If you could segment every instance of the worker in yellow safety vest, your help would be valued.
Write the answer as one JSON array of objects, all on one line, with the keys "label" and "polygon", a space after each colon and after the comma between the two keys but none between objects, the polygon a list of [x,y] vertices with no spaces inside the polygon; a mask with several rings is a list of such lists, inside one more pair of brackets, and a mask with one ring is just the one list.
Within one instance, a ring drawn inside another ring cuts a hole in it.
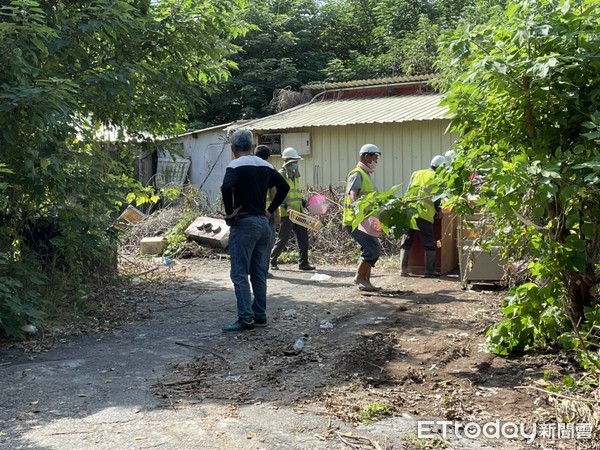
[{"label": "worker in yellow safety vest", "polygon": [[288,210],[293,210],[301,213],[306,203],[302,197],[299,185],[300,172],[298,163],[302,160],[296,149],[289,147],[282,152],[283,166],[279,172],[284,178],[290,187],[287,196],[279,209],[280,223],[277,239],[271,253],[271,267],[274,271],[279,269],[278,263],[278,259],[285,248],[293,231],[297,240],[299,251],[299,264],[298,268],[301,270],[313,270],[316,268],[310,265],[309,260],[309,238],[307,228],[292,222],[289,217]]},{"label": "worker in yellow safety vest", "polygon": [[346,185],[343,216],[343,225],[353,238],[361,247],[361,252],[353,283],[358,285],[359,290],[366,291],[375,291],[380,288],[373,285],[370,280],[372,269],[381,255],[381,245],[378,237],[360,229],[352,227],[355,216],[355,210],[353,204],[361,197],[375,191],[371,176],[374,174],[381,151],[375,144],[364,144],[359,151],[359,161],[356,167],[349,172]]},{"label": "worker in yellow safety vest", "polygon": [[[275,243],[276,235],[276,226],[280,224],[279,210],[276,210],[269,218],[269,225],[271,232],[271,236],[268,249],[270,255]],[[254,149],[254,154],[264,160],[270,163],[271,149],[266,145],[259,145]],[[266,207],[268,208],[276,193],[276,188],[271,188],[266,195]],[[267,278],[273,278],[273,274],[269,270],[270,257],[267,261]]]},{"label": "worker in yellow safety vest", "polygon": [[436,250],[434,231],[434,222],[435,218],[441,219],[443,215],[440,204],[442,199],[433,200],[431,191],[433,187],[432,181],[435,177],[437,169],[443,165],[446,161],[445,157],[441,155],[437,155],[432,160],[429,168],[420,170],[413,172],[407,189],[407,193],[415,194],[421,200],[416,204],[417,214],[411,221],[411,228],[408,233],[404,235],[402,239],[400,256],[401,264],[401,276],[410,276],[408,269],[409,253],[414,241],[415,234],[419,233],[421,241],[425,250],[424,257],[424,264],[425,268],[424,273],[425,277],[439,277],[441,274],[435,270]]}]

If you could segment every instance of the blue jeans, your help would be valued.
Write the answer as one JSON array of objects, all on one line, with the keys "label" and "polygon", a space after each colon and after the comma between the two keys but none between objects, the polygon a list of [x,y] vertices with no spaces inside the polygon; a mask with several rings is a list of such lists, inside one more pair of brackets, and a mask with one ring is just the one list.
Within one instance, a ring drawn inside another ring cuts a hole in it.
[{"label": "blue jeans", "polygon": [[[267,288],[266,281],[267,265],[269,257],[269,243],[271,232],[266,216],[249,215],[240,218],[237,224],[230,228],[229,247],[231,262],[230,276],[234,286],[237,303],[238,318],[245,321],[250,321],[254,319],[266,319],[266,294]],[[252,293],[249,286],[252,285]]]},{"label": "blue jeans", "polygon": [[381,244],[379,238],[370,235],[362,231],[357,228],[353,230],[351,226],[345,226],[346,229],[352,237],[361,247],[361,252],[360,259],[361,259],[367,262],[372,266],[374,266],[378,260],[381,254]]}]

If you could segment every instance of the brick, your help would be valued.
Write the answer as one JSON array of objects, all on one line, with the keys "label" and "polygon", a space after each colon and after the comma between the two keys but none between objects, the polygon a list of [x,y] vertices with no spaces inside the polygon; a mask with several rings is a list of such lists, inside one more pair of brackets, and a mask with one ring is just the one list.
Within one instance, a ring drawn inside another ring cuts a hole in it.
[{"label": "brick", "polygon": [[166,247],[167,241],[165,237],[146,237],[141,240],[140,245],[140,253],[143,254],[161,255]]}]

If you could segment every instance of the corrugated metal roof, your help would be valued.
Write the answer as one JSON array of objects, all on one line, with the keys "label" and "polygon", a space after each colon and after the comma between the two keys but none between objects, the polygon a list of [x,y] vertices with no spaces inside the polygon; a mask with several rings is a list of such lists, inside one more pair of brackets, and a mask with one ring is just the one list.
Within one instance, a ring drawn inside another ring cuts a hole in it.
[{"label": "corrugated metal roof", "polygon": [[406,76],[402,76],[383,78],[340,82],[318,83],[308,84],[302,87],[303,90],[309,90],[313,91],[318,90],[326,90],[373,86],[377,85],[400,84],[405,83],[422,82],[430,80],[438,76],[435,74],[423,74],[425,75]]},{"label": "corrugated metal roof", "polygon": [[301,105],[274,115],[244,123],[243,127],[253,131],[270,130],[282,130],[296,128],[323,126],[340,126],[358,124],[383,123],[397,123],[426,120],[447,119],[448,108],[439,106],[442,96],[438,94],[416,94],[398,96],[319,101]]},{"label": "corrugated metal roof", "polygon": [[201,129],[197,129],[188,131],[182,134],[177,136],[177,138],[181,138],[189,136],[198,133],[203,133],[216,130],[221,129],[225,130],[228,126],[232,124],[234,122],[229,122],[227,123],[213,126]]}]

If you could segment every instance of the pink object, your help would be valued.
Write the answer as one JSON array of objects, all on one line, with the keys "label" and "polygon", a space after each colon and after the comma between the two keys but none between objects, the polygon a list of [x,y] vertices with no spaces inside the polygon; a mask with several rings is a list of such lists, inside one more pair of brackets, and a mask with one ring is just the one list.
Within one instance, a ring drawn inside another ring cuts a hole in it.
[{"label": "pink object", "polygon": [[371,216],[366,219],[362,221],[358,227],[359,230],[364,232],[370,235],[375,237],[379,237],[382,231],[380,220],[373,216]]},{"label": "pink object", "polygon": [[311,214],[320,215],[327,213],[327,209],[326,196],[321,194],[317,194],[312,196],[308,199],[307,205],[308,203],[307,208]]}]

